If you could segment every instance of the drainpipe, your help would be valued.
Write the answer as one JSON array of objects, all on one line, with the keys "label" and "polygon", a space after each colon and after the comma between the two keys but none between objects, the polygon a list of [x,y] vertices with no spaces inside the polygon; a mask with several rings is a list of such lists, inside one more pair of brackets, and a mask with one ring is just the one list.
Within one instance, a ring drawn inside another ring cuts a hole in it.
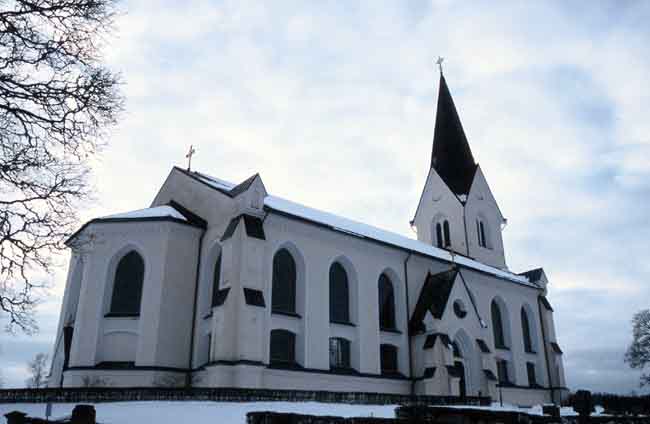
[{"label": "drainpipe", "polygon": [[186,388],[190,388],[192,385],[192,375],[195,331],[196,327],[196,319],[198,298],[198,294],[200,278],[200,274],[202,251],[204,236],[208,229],[203,229],[199,240],[198,249],[198,254],[196,271],[195,288],[193,308],[193,315],[191,332],[190,347],[188,366],[185,384]]},{"label": "drainpipe", "polygon": [[548,380],[549,388],[551,396],[551,402],[555,403],[554,395],[554,391],[552,382],[550,366],[549,358],[547,348],[546,332],[545,330],[544,319],[542,313],[542,307],[540,298],[538,296],[538,306],[541,329],[544,353],[546,365]]},{"label": "drainpipe", "polygon": [[409,369],[409,375],[411,382],[411,387],[410,392],[412,396],[415,395],[415,378],[413,374],[412,342],[409,323],[410,321],[409,317],[410,315],[410,305],[408,283],[408,262],[412,255],[412,252],[410,252],[404,261],[404,277],[405,287],[406,309],[406,329],[408,340]]}]

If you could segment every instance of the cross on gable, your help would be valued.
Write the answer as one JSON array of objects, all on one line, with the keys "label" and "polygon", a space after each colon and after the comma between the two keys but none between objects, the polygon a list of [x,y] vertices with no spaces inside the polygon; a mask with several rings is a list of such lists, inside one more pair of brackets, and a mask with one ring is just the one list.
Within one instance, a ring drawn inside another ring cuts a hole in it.
[{"label": "cross on gable", "polygon": [[193,145],[191,145],[188,152],[185,157],[188,159],[188,165],[187,170],[190,171],[191,169],[191,163],[192,157],[196,152],[196,151],[193,147]]}]

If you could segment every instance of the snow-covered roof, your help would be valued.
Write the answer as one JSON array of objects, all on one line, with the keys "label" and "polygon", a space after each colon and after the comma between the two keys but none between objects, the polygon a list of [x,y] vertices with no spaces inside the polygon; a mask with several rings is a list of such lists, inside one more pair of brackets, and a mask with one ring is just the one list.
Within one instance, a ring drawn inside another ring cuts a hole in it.
[{"label": "snow-covered roof", "polygon": [[[276,196],[268,195],[264,201],[264,205],[272,210],[293,216],[330,227],[331,229],[355,236],[376,241],[421,254],[464,266],[468,268],[500,277],[515,282],[537,288],[536,284],[531,283],[527,277],[487,265],[472,259],[457,254],[453,255],[447,250],[423,243],[417,240],[330,213],[305,206]],[[199,172],[192,172],[193,176],[220,191],[231,190],[237,185]]]},{"label": "snow-covered roof", "polygon": [[188,220],[181,213],[171,206],[163,205],[165,206],[160,206],[121,213],[105,216],[98,219],[132,219],[155,218],[169,217],[186,221]]}]

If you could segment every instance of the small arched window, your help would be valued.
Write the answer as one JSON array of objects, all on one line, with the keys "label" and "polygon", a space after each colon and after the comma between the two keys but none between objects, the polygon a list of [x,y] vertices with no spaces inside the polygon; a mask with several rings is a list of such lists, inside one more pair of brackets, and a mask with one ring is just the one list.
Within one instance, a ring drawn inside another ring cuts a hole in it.
[{"label": "small arched window", "polygon": [[347,339],[341,338],[329,338],[330,352],[330,369],[346,369],[350,368],[350,343]]},{"label": "small arched window", "polygon": [[221,268],[222,256],[220,253],[214,265],[213,275],[212,300],[211,305],[212,307],[216,306],[218,299],[218,295],[220,284]]},{"label": "small arched window", "polygon": [[393,286],[391,281],[386,274],[381,274],[378,283],[378,290],[379,294],[378,298],[379,316],[380,329],[394,330],[396,328],[395,315],[395,300]]},{"label": "small arched window", "polygon": [[531,334],[530,321],[526,310],[523,306],[521,309],[521,321],[523,338],[524,344],[525,352],[530,353],[535,353],[533,347]]},{"label": "small arched window", "polygon": [[483,220],[479,219],[478,219],[476,223],[477,225],[477,233],[478,243],[480,247],[487,248],[488,244],[486,234],[486,226]]},{"label": "small arched window", "polygon": [[144,262],[141,256],[135,251],[129,251],[119,262],[116,269],[110,308],[109,314],[122,315],[139,316],[142,292],[144,273]]},{"label": "small arched window", "polygon": [[498,349],[507,349],[504,331],[502,312],[501,309],[495,300],[493,300],[491,306],[491,314],[495,347]]},{"label": "small arched window", "polygon": [[436,243],[437,247],[441,248],[445,248],[451,246],[450,230],[450,226],[449,221],[445,219],[436,223],[435,227],[436,231]]},{"label": "small arched window", "polygon": [[436,235],[437,247],[439,248],[443,248],[444,246],[444,242],[443,235],[442,226],[440,222],[439,222],[437,223],[436,224]]},{"label": "small arched window", "polygon": [[349,290],[348,277],[346,271],[340,263],[334,262],[330,268],[329,279],[330,320],[331,322],[346,323],[350,323],[349,304]]},{"label": "small arched window", "polygon": [[387,344],[380,344],[380,358],[381,374],[394,374],[398,372],[398,362],[397,347],[393,345]]},{"label": "small arched window", "polygon": [[290,365],[295,363],[295,334],[289,331],[281,329],[271,330],[270,343],[270,364]]},{"label": "small arched window", "polygon": [[451,246],[450,233],[450,228],[449,221],[445,220],[443,224],[444,240],[444,246],[447,247]]},{"label": "small arched window", "polygon": [[272,312],[296,313],[296,264],[290,252],[286,249],[280,249],[275,255],[273,261],[272,290]]}]

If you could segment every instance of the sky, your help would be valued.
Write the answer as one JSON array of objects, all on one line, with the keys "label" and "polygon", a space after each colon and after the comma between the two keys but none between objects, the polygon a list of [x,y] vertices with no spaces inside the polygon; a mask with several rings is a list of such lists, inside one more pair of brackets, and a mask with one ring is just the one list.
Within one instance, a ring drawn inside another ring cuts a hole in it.
[{"label": "sky", "polygon": [[[149,1],[122,2],[115,37],[107,40],[106,62],[123,76],[126,111],[94,169],[95,201],[82,212],[82,219],[148,207],[173,165],[186,166],[185,152],[194,145],[193,168],[236,183],[259,171],[269,193],[413,237],[409,225],[429,168],[438,80],[436,57],[444,56],[444,72],[473,151],[507,220],[504,237],[508,267],[516,273],[543,265],[550,280],[549,294],[570,388],[623,393],[638,391],[639,372],[628,369],[622,358],[631,340],[632,314],[650,306],[650,143],[650,57],[647,53],[650,40],[650,2],[540,2],[500,2],[410,1],[334,2],[160,1],[152,8]],[[24,364],[38,352],[51,352],[66,273],[66,255],[62,255],[37,315],[41,332],[33,336],[0,334],[0,368],[7,386],[21,386],[27,376]]]}]

